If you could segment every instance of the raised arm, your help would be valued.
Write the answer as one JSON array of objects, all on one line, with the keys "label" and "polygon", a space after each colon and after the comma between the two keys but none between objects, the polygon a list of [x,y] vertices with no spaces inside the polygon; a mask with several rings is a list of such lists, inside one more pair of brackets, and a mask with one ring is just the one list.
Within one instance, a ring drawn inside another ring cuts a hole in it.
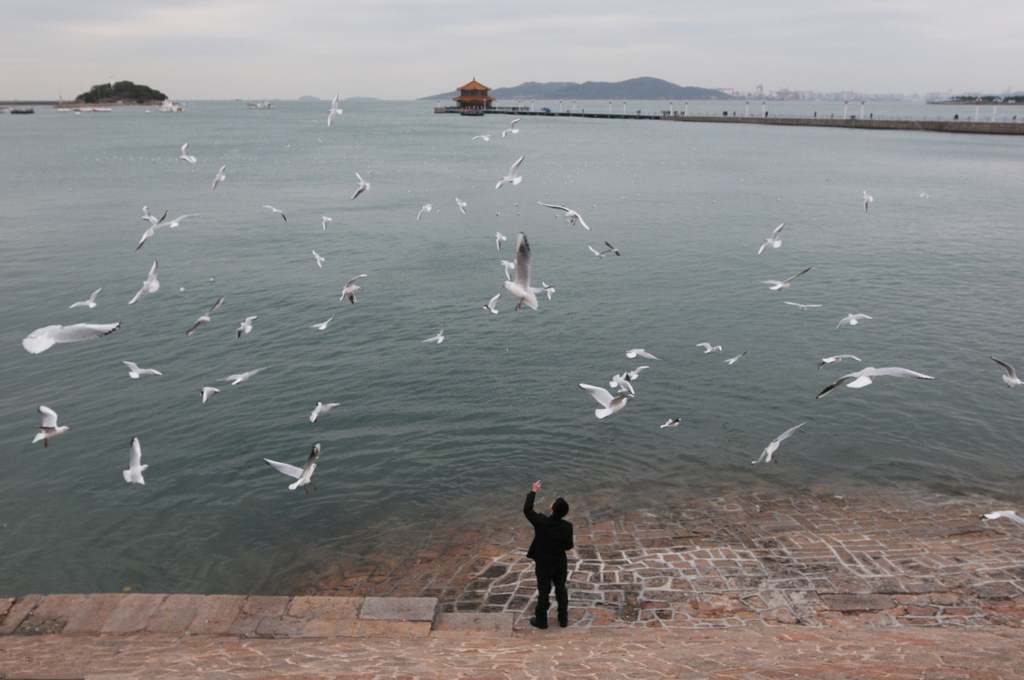
[{"label": "raised arm", "polygon": [[536,526],[537,522],[540,517],[533,509],[534,500],[537,492],[541,486],[541,482],[539,480],[532,485],[532,490],[527,495],[523,510],[524,514],[530,523]]}]

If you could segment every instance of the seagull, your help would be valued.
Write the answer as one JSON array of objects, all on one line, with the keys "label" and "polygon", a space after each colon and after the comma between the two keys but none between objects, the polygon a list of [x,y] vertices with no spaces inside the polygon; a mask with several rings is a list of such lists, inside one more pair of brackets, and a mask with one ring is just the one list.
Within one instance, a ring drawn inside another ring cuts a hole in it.
[{"label": "seagull", "polygon": [[44,448],[48,448],[48,439],[70,430],[69,426],[58,426],[57,423],[58,416],[56,412],[44,405],[40,405],[37,410],[42,416],[42,424],[31,443],[35,443],[43,440]]},{"label": "seagull", "polygon": [[359,181],[359,185],[354,194],[352,195],[351,200],[353,200],[361,194],[366,191],[370,190],[370,183],[366,182],[357,172],[355,173]]},{"label": "seagull", "polygon": [[161,372],[155,369],[141,368],[133,362],[129,361],[121,361],[129,370],[129,378],[136,379],[143,375],[163,375]]},{"label": "seagull", "polygon": [[91,309],[97,306],[95,300],[98,294],[102,289],[102,287],[95,290],[90,296],[87,300],[76,302],[72,304],[69,308],[73,308],[85,306]]},{"label": "seagull", "polygon": [[520,131],[515,126],[520,122],[521,118],[517,118],[512,120],[509,124],[509,128],[502,131],[502,138],[505,138],[507,134],[516,134]]},{"label": "seagull", "polygon": [[551,300],[553,295],[557,290],[552,286],[547,285],[546,283],[542,281],[542,288],[539,289],[535,289],[535,292],[545,292],[547,295],[547,299]]},{"label": "seagull", "polygon": [[865,190],[863,193],[863,199],[865,212],[869,211],[868,210],[869,204],[873,202],[873,197]]},{"label": "seagull", "polygon": [[583,228],[589,231],[590,227],[585,222],[580,214],[574,210],[561,205],[547,204],[538,201],[538,204],[546,207],[558,210],[562,210],[565,214],[566,221],[573,225],[578,221]]},{"label": "seagull", "polygon": [[827,364],[840,363],[842,359],[847,358],[855,360],[859,362],[862,360],[851,354],[842,354],[844,355],[839,355],[823,358],[818,366],[818,369]]},{"label": "seagull", "polygon": [[992,520],[1000,518],[1005,518],[1024,526],[1024,518],[1020,517],[1015,511],[1009,510],[1002,510],[984,514],[982,517],[983,520]]},{"label": "seagull", "polygon": [[638,356],[654,360],[660,360],[655,356],[644,349],[635,348],[627,351],[626,354],[627,358],[634,359]]},{"label": "seagull", "polygon": [[324,322],[316,324],[311,325],[310,328],[315,328],[322,331],[327,329],[327,327],[334,317],[333,316]]},{"label": "seagull", "polygon": [[181,154],[178,159],[188,162],[194,166],[196,164],[197,160],[195,156],[188,153],[188,143],[185,143],[181,148]]},{"label": "seagull", "polygon": [[320,415],[327,412],[340,405],[339,403],[323,403],[318,401],[316,406],[309,417],[311,423],[315,423]]},{"label": "seagull", "polygon": [[704,354],[715,352],[722,352],[722,346],[720,345],[712,346],[710,343],[704,342],[696,345],[696,347],[701,347],[705,348]]},{"label": "seagull", "polygon": [[488,303],[481,308],[493,314],[497,314],[499,313],[496,307],[497,302],[501,294],[499,293],[490,299]]},{"label": "seagull", "polygon": [[285,222],[287,222],[287,219],[283,211],[271,205],[263,205],[260,206],[270,210],[276,214],[281,214]]},{"label": "seagull", "polygon": [[302,485],[308,495],[308,490],[307,485],[312,485],[315,491],[316,487],[311,481],[311,477],[317,465],[317,461],[320,455],[321,449],[320,443],[313,444],[313,446],[310,454],[304,467],[300,468],[287,464],[278,462],[263,458],[266,463],[283,474],[296,478],[297,481],[288,486],[291,491]]},{"label": "seagull", "polygon": [[331,217],[326,216],[322,216],[322,226],[323,230],[326,230],[327,223],[333,221]]},{"label": "seagull", "polygon": [[632,381],[637,379],[642,371],[651,367],[644,365],[638,367],[632,371],[627,372],[625,375],[627,380]]},{"label": "seagull", "polygon": [[516,266],[514,261],[504,260],[500,260],[500,263],[504,268],[505,275],[507,280],[511,280],[510,272],[515,270]]},{"label": "seagull", "polygon": [[159,219],[150,214],[148,210],[148,206],[143,206],[143,214],[142,219],[149,221],[153,225],[154,225],[162,221],[166,216],[168,211],[165,211],[164,215]]},{"label": "seagull", "polygon": [[783,281],[771,280],[761,281],[760,283],[769,285],[771,291],[785,290],[789,288],[792,281],[798,277],[812,270],[815,267],[811,266],[797,274]]},{"label": "seagull", "polygon": [[483,134],[472,137],[472,140],[476,140],[481,139],[484,141],[490,141],[491,135],[489,134]]},{"label": "seagull", "polygon": [[727,364],[731,365],[735,364],[738,360],[750,352],[746,351],[738,355],[724,361],[723,363],[727,363]]},{"label": "seagull", "polygon": [[337,116],[342,114],[343,112],[338,106],[340,95],[336,94],[332,101],[331,106],[327,120],[327,126],[330,127]]},{"label": "seagull", "polygon": [[222,295],[208,311],[199,317],[196,321],[186,332],[187,337],[191,335],[202,325],[209,322],[211,319],[210,315],[219,308],[223,302],[224,298]]},{"label": "seagull", "polygon": [[930,197],[928,193],[924,192],[920,192],[919,195],[921,198],[925,198],[926,199]]},{"label": "seagull", "polygon": [[212,185],[212,189],[215,189],[218,184],[226,180],[225,170],[227,165],[222,165],[214,179]]},{"label": "seagull", "polygon": [[807,422],[804,422],[787,430],[771,442],[764,450],[758,459],[751,463],[756,464],[763,462],[778,462],[773,458],[773,454],[777,451],[781,442],[788,438]]},{"label": "seagull", "polygon": [[526,156],[520,156],[520,158],[513,163],[507,175],[499,180],[496,185],[496,189],[500,188],[506,184],[518,185],[522,181],[522,177],[517,174],[518,169]]},{"label": "seagull", "polygon": [[612,377],[609,383],[610,386],[618,389],[619,394],[627,393],[631,396],[635,396],[635,390],[626,374],[617,374]]},{"label": "seagull", "polygon": [[596,256],[601,258],[605,257],[605,254],[596,250],[592,246],[588,245],[588,249]]},{"label": "seagull", "polygon": [[677,418],[668,420],[660,426],[660,429],[671,428],[678,427],[682,419],[678,417]]},{"label": "seagull", "polygon": [[501,242],[507,241],[507,237],[500,232],[495,232],[496,244],[498,250],[500,251],[501,247]]},{"label": "seagull", "polygon": [[994,357],[989,357],[994,361],[1003,367],[1006,371],[1006,374],[1001,377],[1008,387],[1013,387],[1021,385],[1022,381],[1019,379],[1013,366],[1005,362]]},{"label": "seagull", "polygon": [[157,261],[154,261],[148,275],[141,288],[129,302],[128,304],[131,305],[141,300],[148,294],[159,290],[160,284],[157,278],[157,274],[158,266]]},{"label": "seagull", "polygon": [[319,254],[313,249],[312,253],[318,266],[318,267],[322,268],[323,263],[325,262],[325,258]]},{"label": "seagull", "polygon": [[426,343],[436,342],[436,344],[440,344],[444,341],[445,337],[443,333],[443,327],[437,334],[426,339],[421,342]]},{"label": "seagull", "polygon": [[871,384],[875,377],[886,376],[932,380],[932,377],[903,368],[897,367],[890,367],[880,368],[868,367],[857,372],[845,375],[831,385],[825,388],[816,398],[821,398],[845,384],[851,388],[858,389]]},{"label": "seagull", "polygon": [[120,322],[109,324],[75,324],[67,326],[53,325],[37,329],[21,341],[23,346],[29,353],[39,354],[56,344],[82,341],[104,336],[114,331],[120,326]]},{"label": "seagull", "polygon": [[837,325],[836,330],[847,324],[852,326],[857,325],[860,319],[866,319],[870,320],[873,318],[865,314],[858,313],[856,314],[850,314],[840,320],[839,324]]},{"label": "seagull", "polygon": [[356,303],[355,293],[364,291],[355,282],[362,278],[364,278],[368,275],[363,274],[356,277],[347,282],[343,290],[343,294],[339,301],[344,301],[347,297],[352,304]]},{"label": "seagull", "polygon": [[609,243],[606,241],[604,242],[607,247],[607,249],[600,254],[603,255],[609,252],[613,252],[617,256],[621,256],[620,251]]},{"label": "seagull", "polygon": [[779,235],[784,226],[784,222],[775,228],[770,236],[760,247],[758,251],[758,255],[762,254],[767,247],[777,248],[781,247],[782,241]]},{"label": "seagull", "polygon": [[263,367],[239,374],[233,374],[218,380],[228,382],[233,386],[237,385],[248,380],[253,376],[269,367]]},{"label": "seagull", "polygon": [[127,483],[132,483],[146,485],[142,473],[142,472],[148,469],[149,465],[141,465],[141,447],[138,437],[134,437],[131,441],[129,456],[129,469],[122,471],[124,479]]},{"label": "seagull", "polygon": [[432,204],[429,203],[422,206],[417,215],[416,221],[419,221],[423,213],[426,212],[428,213],[432,211],[433,207]]},{"label": "seagull", "polygon": [[516,275],[514,280],[504,282],[504,287],[521,301],[513,310],[519,310],[524,302],[532,309],[536,310],[538,306],[537,296],[530,288],[531,249],[524,233],[519,231],[516,247],[515,266]]},{"label": "seagull", "polygon": [[206,386],[202,388],[201,387],[202,403],[206,403],[209,397],[216,393],[221,392],[218,388]]},{"label": "seagull", "polygon": [[786,301],[785,304],[798,307],[801,312],[809,308],[815,308],[823,306],[820,304],[803,304],[794,302]]},{"label": "seagull", "polygon": [[458,208],[463,214],[466,214],[465,207],[467,206],[467,202],[463,201],[456,196],[455,201]]},{"label": "seagull", "polygon": [[138,244],[135,250],[139,250],[149,238],[153,236],[156,230],[164,227],[175,228],[184,220],[199,215],[197,214],[185,214],[166,222],[162,220],[155,224],[145,231]]},{"label": "seagull", "polygon": [[252,330],[252,322],[258,318],[258,316],[255,315],[247,317],[242,321],[239,327],[236,331],[236,340],[240,338],[244,334],[249,334]]},{"label": "seagull", "polygon": [[595,415],[598,419],[602,419],[624,408],[630,395],[623,394],[613,397],[608,391],[601,387],[580,383],[579,386],[588,392],[602,407],[595,410]]}]

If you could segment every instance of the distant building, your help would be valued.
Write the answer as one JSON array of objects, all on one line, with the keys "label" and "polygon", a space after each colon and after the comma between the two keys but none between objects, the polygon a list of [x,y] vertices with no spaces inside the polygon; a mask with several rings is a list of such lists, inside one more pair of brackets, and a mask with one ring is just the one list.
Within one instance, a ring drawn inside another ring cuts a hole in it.
[{"label": "distant building", "polygon": [[492,102],[496,100],[487,94],[491,89],[480,83],[474,78],[473,80],[459,88],[460,96],[453,98],[459,109],[488,109],[492,108]]}]

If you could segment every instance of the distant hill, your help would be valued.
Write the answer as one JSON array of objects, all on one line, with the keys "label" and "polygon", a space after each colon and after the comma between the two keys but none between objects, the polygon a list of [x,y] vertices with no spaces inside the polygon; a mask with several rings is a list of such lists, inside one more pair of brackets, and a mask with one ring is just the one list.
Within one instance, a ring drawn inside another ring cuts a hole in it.
[{"label": "distant hill", "polygon": [[[685,87],[660,79],[651,77],[641,77],[614,83],[588,81],[583,83],[563,82],[551,82],[547,83],[527,82],[512,88],[498,88],[491,91],[490,96],[499,99],[588,100],[624,99],[629,100],[725,100],[733,98],[719,90],[689,86]],[[420,98],[424,100],[448,100],[459,95],[457,91]]]},{"label": "distant hill", "polygon": [[88,92],[78,95],[76,101],[90,104],[103,103],[115,103],[120,101],[135,102],[141,104],[149,102],[161,102],[167,99],[166,95],[159,91],[144,85],[137,85],[130,81],[121,81],[114,83],[106,83],[93,86]]}]

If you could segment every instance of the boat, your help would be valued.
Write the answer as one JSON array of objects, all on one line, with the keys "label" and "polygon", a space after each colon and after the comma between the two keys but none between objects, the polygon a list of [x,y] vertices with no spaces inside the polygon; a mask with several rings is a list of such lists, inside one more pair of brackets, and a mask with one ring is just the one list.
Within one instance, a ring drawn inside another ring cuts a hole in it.
[{"label": "boat", "polygon": [[159,105],[159,111],[164,112],[182,112],[183,108],[180,104],[174,103],[171,99],[167,99]]},{"label": "boat", "polygon": [[265,100],[264,101],[254,102],[249,102],[247,106],[251,109],[259,109],[264,110],[273,108],[273,104],[269,101]]},{"label": "boat", "polygon": [[12,108],[10,111],[11,114],[33,114],[35,109],[31,108]]}]

